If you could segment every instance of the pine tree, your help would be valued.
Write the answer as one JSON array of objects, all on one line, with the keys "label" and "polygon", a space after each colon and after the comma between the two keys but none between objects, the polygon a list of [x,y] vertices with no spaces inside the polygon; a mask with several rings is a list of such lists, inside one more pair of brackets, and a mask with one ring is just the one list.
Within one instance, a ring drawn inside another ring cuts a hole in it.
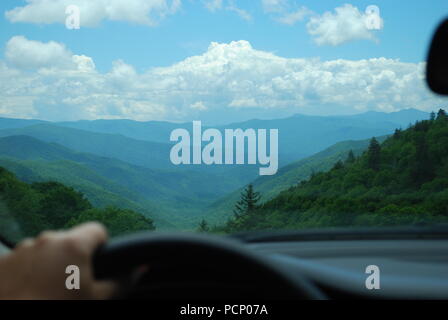
[{"label": "pine tree", "polygon": [[415,162],[411,171],[411,175],[414,182],[418,185],[420,185],[427,181],[431,181],[434,177],[434,169],[431,157],[429,155],[428,147],[424,136],[417,136],[415,143],[416,149],[415,158]]},{"label": "pine tree", "polygon": [[370,143],[367,154],[368,166],[371,169],[375,170],[379,170],[380,165],[381,147],[376,138],[372,138],[370,142]]},{"label": "pine tree", "polygon": [[356,159],[355,158],[354,154],[352,150],[350,150],[347,157],[346,162],[346,163],[350,164],[355,162]]},{"label": "pine tree", "polygon": [[447,119],[447,115],[445,111],[446,110],[440,109],[437,114],[437,120],[445,120]]},{"label": "pine tree", "polygon": [[436,115],[434,111],[433,110],[430,114],[430,121],[434,121],[436,117]]},{"label": "pine tree", "polygon": [[202,219],[197,229],[197,232],[204,233],[206,233],[210,231],[210,228],[206,220],[204,219]]},{"label": "pine tree", "polygon": [[261,197],[259,193],[254,191],[253,186],[252,184],[249,184],[244,190],[241,194],[241,199],[236,203],[234,211],[235,217],[238,218],[249,213],[253,211],[259,206],[258,203]]},{"label": "pine tree", "polygon": [[340,160],[338,160],[333,167],[333,170],[338,170],[343,168],[344,166],[342,161]]}]

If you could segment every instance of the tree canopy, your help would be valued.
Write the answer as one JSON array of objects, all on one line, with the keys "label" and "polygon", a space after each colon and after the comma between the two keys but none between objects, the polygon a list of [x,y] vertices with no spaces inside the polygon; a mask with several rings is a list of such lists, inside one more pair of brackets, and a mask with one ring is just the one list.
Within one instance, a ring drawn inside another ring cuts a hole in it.
[{"label": "tree canopy", "polygon": [[103,223],[108,229],[112,236],[138,231],[155,229],[152,220],[132,210],[121,209],[116,207],[94,208],[81,192],[57,182],[42,182],[29,184],[18,180],[13,174],[0,166],[0,218],[2,222],[0,226],[0,234],[10,241],[15,242],[25,237],[34,236],[44,230],[53,229],[64,229],[83,222],[96,221]]},{"label": "tree canopy", "polygon": [[229,221],[224,228],[228,232],[267,229],[274,229],[367,226],[389,226],[448,222],[448,119],[444,110],[440,110],[435,117],[416,123],[405,130],[398,130],[380,145],[374,137],[371,141],[368,150],[356,158],[350,156],[345,163],[337,163],[331,171],[316,173],[308,180],[302,181],[295,186],[283,191],[276,197],[252,210],[243,218],[236,216]]}]

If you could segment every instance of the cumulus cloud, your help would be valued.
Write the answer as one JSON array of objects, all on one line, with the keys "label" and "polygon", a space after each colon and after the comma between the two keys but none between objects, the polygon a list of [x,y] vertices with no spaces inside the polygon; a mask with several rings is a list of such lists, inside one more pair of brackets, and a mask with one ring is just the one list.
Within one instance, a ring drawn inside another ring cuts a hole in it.
[{"label": "cumulus cloud", "polygon": [[[335,8],[334,13],[330,12],[325,12],[324,14],[312,16],[307,24],[307,30],[314,38],[315,43],[319,45],[330,45],[335,46],[354,40],[375,40],[374,31],[369,26],[368,22],[369,16],[367,13],[363,13],[357,8],[350,4],[347,4],[343,6]],[[383,22],[380,16],[378,14],[379,22],[377,29],[383,29]]]},{"label": "cumulus cloud", "polygon": [[152,26],[168,15],[177,12],[181,5],[181,0],[128,0],[124,1],[120,0],[78,0],[74,2],[73,0],[26,0],[27,4],[25,6],[17,7],[5,13],[6,18],[12,22],[22,22],[42,24],[65,23],[67,15],[65,11],[68,6],[74,4],[80,8],[81,27],[90,27],[97,26],[102,20],[123,21],[139,24]]},{"label": "cumulus cloud", "polygon": [[88,72],[94,70],[95,66],[92,59],[84,55],[74,55],[66,48],[64,44],[52,41],[44,43],[39,41],[29,40],[23,36],[14,36],[6,43],[5,56],[8,63],[19,69],[55,69],[76,70],[84,72]]},{"label": "cumulus cloud", "polygon": [[72,66],[72,55],[70,51],[66,49],[64,45],[53,41],[45,43],[29,40],[22,36],[15,36],[7,42],[6,47],[5,56],[8,61],[19,68],[30,68],[53,67],[65,67]]},{"label": "cumulus cloud", "polygon": [[[94,67],[94,63],[90,57],[73,54],[61,44],[52,54],[54,65],[45,57],[24,63],[25,69],[15,60],[0,61],[0,114],[5,116],[34,117],[52,120],[64,120],[110,118],[126,118],[138,120],[156,120],[189,121],[211,114],[218,115],[223,122],[232,111],[252,110],[259,115],[310,112],[320,114],[323,106],[330,108],[335,115],[341,111],[354,113],[367,110],[394,111],[412,107],[432,111],[442,100],[429,92],[424,84],[424,63],[405,63],[398,60],[382,58],[355,61],[349,60],[322,61],[318,59],[299,59],[283,58],[272,53],[254,49],[248,41],[236,41],[228,43],[212,43],[204,54],[191,57],[167,67],[155,68],[139,74],[132,65],[120,60],[114,62],[109,73],[100,73]],[[57,56],[69,57],[75,66],[68,67],[58,62]],[[49,43],[33,42],[24,38],[20,40],[45,48]],[[15,46],[7,46],[8,51]]]}]

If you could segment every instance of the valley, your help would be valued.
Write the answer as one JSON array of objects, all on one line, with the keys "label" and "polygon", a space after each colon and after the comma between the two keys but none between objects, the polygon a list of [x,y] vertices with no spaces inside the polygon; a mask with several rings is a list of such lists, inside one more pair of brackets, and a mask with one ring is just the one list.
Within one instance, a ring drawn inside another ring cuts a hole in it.
[{"label": "valley", "polygon": [[410,123],[429,117],[426,113],[411,109],[389,114],[369,113],[351,116],[318,117],[298,115],[283,119],[265,120],[253,120],[217,128],[224,133],[225,128],[258,129],[279,129],[279,153],[280,169],[276,175],[259,177],[256,164],[216,166],[203,164],[187,166],[176,166],[171,163],[169,155],[173,145],[169,140],[169,132],[175,128],[191,129],[191,123],[178,124],[166,122],[141,122],[126,120],[102,120],[54,123],[36,120],[0,119],[0,165],[16,174],[19,179],[26,182],[47,181],[58,181],[83,192],[92,204],[101,207],[111,205],[135,210],[153,219],[157,228],[163,230],[194,229],[203,218],[213,224],[223,223],[229,217],[243,187],[250,183],[261,193],[264,201],[308,178],[314,173],[328,170],[351,150],[358,156],[368,147],[368,140],[375,135],[381,141],[396,128],[405,127]]}]

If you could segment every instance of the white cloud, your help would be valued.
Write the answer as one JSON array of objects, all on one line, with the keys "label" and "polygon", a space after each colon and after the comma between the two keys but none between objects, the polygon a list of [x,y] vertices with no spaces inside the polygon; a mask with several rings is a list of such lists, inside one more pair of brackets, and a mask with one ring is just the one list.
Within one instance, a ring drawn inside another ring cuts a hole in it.
[{"label": "white cloud", "polygon": [[[321,61],[317,59],[293,59],[280,57],[275,54],[254,49],[247,40],[228,43],[212,43],[203,55],[193,56],[168,67],[156,68],[139,74],[133,66],[119,60],[114,62],[110,72],[102,73],[97,71],[91,58],[73,54],[61,44],[50,46],[59,48],[52,54],[54,65],[46,58],[34,60],[27,55],[22,65],[16,58],[0,63],[0,115],[20,117],[34,117],[53,120],[63,120],[110,118],[126,118],[140,120],[192,121],[208,114],[217,115],[223,122],[232,110],[253,110],[257,115],[304,112],[321,113],[359,112],[368,110],[393,111],[412,107],[427,110],[433,110],[442,100],[429,92],[424,83],[424,63],[407,63],[384,58],[354,61],[348,60]],[[59,63],[59,56],[71,59],[76,66],[68,68]],[[33,42],[24,38],[18,40],[48,50],[49,43]],[[8,51],[14,46],[7,46]]]},{"label": "white cloud", "polygon": [[253,19],[251,14],[245,10],[240,8],[236,5],[234,0],[229,0],[229,4],[226,8],[226,10],[235,12],[235,13],[243,19],[247,21],[252,21],[252,19]]},{"label": "white cloud", "polygon": [[12,64],[20,68],[31,68],[54,67],[68,67],[73,66],[72,55],[70,51],[66,49],[64,45],[53,41],[45,43],[29,40],[22,36],[14,36],[7,42],[5,54],[6,59]]},{"label": "white cloud", "polygon": [[[350,4],[343,5],[345,6],[335,8],[335,12],[325,12],[324,14],[311,17],[307,25],[308,32],[314,37],[315,43],[319,45],[330,45],[335,46],[354,40],[376,40],[373,30],[369,29],[366,23],[367,15],[366,13],[361,13],[357,8]],[[379,28],[382,30],[383,24],[381,17]]]},{"label": "white cloud", "polygon": [[52,41],[44,43],[39,41],[29,40],[23,36],[14,36],[6,43],[5,56],[7,62],[11,65],[19,69],[30,70],[37,70],[41,74],[50,74],[62,70],[74,72],[91,72],[95,70],[95,65],[92,59],[84,55],[74,55],[66,48],[64,44]]},{"label": "white cloud", "polygon": [[255,98],[245,98],[241,99],[236,99],[231,101],[229,105],[229,107],[242,108],[253,107],[257,107],[259,106]]},{"label": "white cloud", "polygon": [[24,22],[40,24],[45,24],[60,23],[65,24],[66,16],[65,10],[67,6],[75,4],[80,8],[81,22],[81,27],[92,27],[97,26],[102,20],[122,21],[151,26],[157,24],[159,20],[170,14],[177,12],[181,5],[181,0],[94,0],[79,0],[75,1],[71,0],[26,0],[27,4],[25,6],[17,7],[5,13],[6,18],[12,22]]},{"label": "white cloud", "polygon": [[275,13],[282,12],[286,9],[287,5],[287,0],[261,0],[262,6],[265,13]]},{"label": "white cloud", "polygon": [[207,9],[213,12],[217,10],[222,9],[223,4],[223,0],[204,0],[204,4]]},{"label": "white cloud", "polygon": [[261,0],[263,11],[270,16],[274,20],[280,23],[289,25],[293,25],[298,22],[303,20],[314,12],[303,6],[299,7],[296,2],[292,2],[288,0]]},{"label": "white cloud", "polygon": [[237,6],[237,2],[234,0],[203,0],[204,5],[209,11],[214,12],[218,11],[219,10],[223,10],[230,11],[235,13],[241,18],[244,20],[248,21],[252,21],[253,19],[252,15],[247,11]]},{"label": "white cloud", "polygon": [[293,25],[297,22],[302,21],[313,12],[305,7],[301,7],[295,11],[287,13],[285,13],[281,16],[276,19],[278,22],[289,25]]},{"label": "white cloud", "polygon": [[84,55],[73,55],[72,57],[72,61],[74,62],[77,67],[77,70],[81,72],[91,72],[95,70],[95,65],[92,59],[92,58],[89,57]]},{"label": "white cloud", "polygon": [[196,110],[202,111],[207,110],[207,108],[203,102],[201,101],[197,101],[199,102],[196,102],[190,105],[190,108]]}]

